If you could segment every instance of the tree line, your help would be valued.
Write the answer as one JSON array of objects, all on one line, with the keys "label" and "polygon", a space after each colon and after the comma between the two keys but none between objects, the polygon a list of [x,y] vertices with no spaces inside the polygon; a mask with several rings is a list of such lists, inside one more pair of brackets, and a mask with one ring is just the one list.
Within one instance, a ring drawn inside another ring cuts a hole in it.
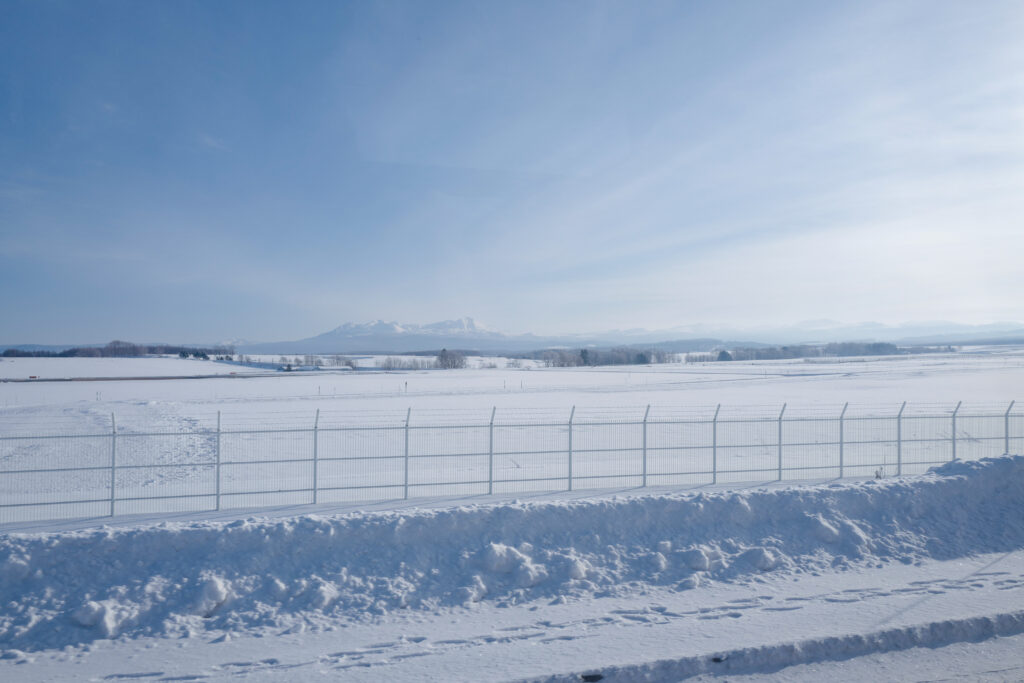
[{"label": "tree line", "polygon": [[412,370],[435,369],[461,369],[466,367],[466,355],[460,351],[450,351],[446,349],[442,349],[432,362],[426,359],[391,356],[377,361],[377,367],[384,370]]},{"label": "tree line", "polygon": [[895,344],[875,342],[839,342],[820,345],[790,345],[761,348],[743,347],[703,354],[687,354],[687,362],[702,362],[752,360],[773,360],[809,358],[865,356],[894,355],[902,352]]},{"label": "tree line", "polygon": [[155,345],[147,345],[115,340],[101,347],[75,347],[60,351],[5,349],[1,355],[5,357],[48,357],[57,358],[80,357],[137,357],[149,355],[176,355],[183,357],[209,358],[211,356],[233,356],[234,347],[194,347],[159,344]]},{"label": "tree line", "polygon": [[520,354],[515,357],[542,361],[547,367],[577,367],[615,365],[642,365],[671,362],[675,355],[658,349],[642,349],[627,347],[616,347],[611,349],[550,349]]}]

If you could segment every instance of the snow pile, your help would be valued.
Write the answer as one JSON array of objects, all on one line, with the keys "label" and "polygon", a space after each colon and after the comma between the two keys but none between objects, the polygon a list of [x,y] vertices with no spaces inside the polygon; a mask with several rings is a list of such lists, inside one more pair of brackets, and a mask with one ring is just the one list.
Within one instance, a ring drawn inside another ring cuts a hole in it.
[{"label": "snow pile", "polygon": [[487,601],[500,605],[628,593],[652,585],[688,590],[710,581],[754,582],[766,572],[811,573],[848,566],[952,558],[1024,547],[1024,456],[1009,456],[973,462],[955,462],[915,478],[723,493],[686,493],[617,499],[503,504],[395,513],[355,514],[332,517],[310,515],[283,520],[249,519],[226,523],[183,523],[44,534],[11,534],[0,538],[0,648],[31,650],[79,644],[99,638],[196,634],[206,629],[258,632],[332,628],[348,620],[377,619],[393,611],[434,610]]},{"label": "snow pile", "polygon": [[[719,652],[709,656],[691,656],[633,665],[607,667],[589,675],[603,683],[647,681],[677,681],[700,675],[755,675],[778,671],[793,665],[848,659],[861,656],[922,647],[936,648],[967,641],[980,641],[991,638],[1012,636],[1024,633],[1024,612],[1012,612],[998,615],[945,620],[921,626],[908,626],[869,633],[808,639],[796,642],[769,645]],[[568,683],[589,679],[574,673],[530,679],[535,683]]]}]

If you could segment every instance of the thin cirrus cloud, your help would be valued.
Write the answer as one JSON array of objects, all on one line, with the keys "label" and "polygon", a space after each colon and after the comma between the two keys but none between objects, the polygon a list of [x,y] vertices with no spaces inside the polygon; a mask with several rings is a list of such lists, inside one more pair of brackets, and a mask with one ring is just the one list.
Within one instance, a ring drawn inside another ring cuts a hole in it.
[{"label": "thin cirrus cloud", "polygon": [[971,322],[1024,318],[1012,292],[1024,289],[1024,276],[1009,255],[1024,252],[1014,216],[1024,215],[1024,59],[1024,9],[1017,3],[880,2],[816,5],[789,2],[693,6],[676,3],[447,3],[311,4],[306,12],[240,3],[102,7],[10,5],[1,39],[0,95],[7,113],[0,130],[0,285],[20,296],[3,298],[4,342],[102,340],[113,335],[165,340],[278,339],[314,334],[346,320],[385,318],[422,322],[471,314],[505,330],[545,333],[632,327],[662,328],[716,320],[738,326],[823,318],[893,322],[949,317]]}]

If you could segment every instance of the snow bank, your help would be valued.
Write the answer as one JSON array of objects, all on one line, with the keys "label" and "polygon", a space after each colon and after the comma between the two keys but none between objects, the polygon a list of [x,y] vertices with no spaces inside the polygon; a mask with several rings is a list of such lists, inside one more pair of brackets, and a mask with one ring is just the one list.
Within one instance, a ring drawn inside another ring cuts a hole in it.
[{"label": "snow bank", "polygon": [[842,660],[860,656],[921,647],[936,648],[960,642],[979,641],[995,637],[1006,637],[1024,633],[1024,612],[1011,612],[998,615],[946,620],[919,626],[911,626],[868,633],[820,638],[719,652],[710,656],[692,656],[627,666],[617,666],[584,672],[529,679],[537,683],[565,683],[592,680],[604,683],[677,681],[699,675],[753,675],[777,671],[793,665]]},{"label": "snow bank", "polygon": [[354,514],[332,517],[309,515],[283,520],[249,519],[226,523],[182,523],[43,534],[8,534],[0,539],[0,648],[30,650],[76,645],[99,638],[194,635],[206,629],[255,632],[329,628],[347,620],[377,619],[393,611],[434,610],[485,601],[501,604],[627,593],[651,584],[688,590],[710,581],[750,582],[767,572],[805,573],[856,565],[952,558],[1024,547],[1024,456],[951,463],[920,477],[725,493],[686,493],[606,500],[521,503],[393,513]]}]

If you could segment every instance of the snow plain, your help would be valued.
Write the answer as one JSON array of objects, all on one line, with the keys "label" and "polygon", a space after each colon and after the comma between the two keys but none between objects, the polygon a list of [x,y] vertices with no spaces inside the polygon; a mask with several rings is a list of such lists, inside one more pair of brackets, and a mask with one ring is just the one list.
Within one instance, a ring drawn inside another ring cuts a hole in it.
[{"label": "snow plain", "polygon": [[[313,680],[580,680],[590,673],[611,681],[754,677],[901,680],[924,670],[992,680],[1021,680],[1024,619],[1024,458],[1003,457],[972,463],[957,462],[923,476],[809,485],[759,486],[742,490],[622,491],[291,509],[9,526],[0,535],[0,676],[4,680]],[[127,426],[209,424],[218,412],[238,424],[297,424],[319,409],[339,420],[389,420],[411,408],[424,419],[463,419],[505,410],[517,415],[638,410],[651,403],[667,412],[782,405],[810,411],[871,410],[898,405],[1007,407],[1024,380],[1024,355],[1019,350],[814,363],[778,362],[584,369],[482,369],[388,373],[336,372],[152,381],[0,383],[0,434],[103,426],[112,411]],[[131,372],[149,376],[142,358]]]},{"label": "snow plain", "polygon": [[[410,407],[414,418],[489,418],[493,406],[502,414],[564,415],[567,419],[570,409],[642,412],[647,404],[669,411],[713,410],[720,403],[723,411],[765,406],[838,410],[848,401],[852,410],[872,408],[930,406],[1005,406],[1017,397],[1024,378],[1024,348],[997,347],[973,353],[799,361],[779,361],[582,368],[481,368],[456,371],[333,371],[284,373],[257,371],[223,363],[173,359],[117,359],[107,371],[121,376],[211,375],[210,368],[238,375],[204,379],[67,382],[0,382],[0,430],[106,425],[112,412],[124,426],[188,423],[211,426],[219,410],[226,425],[290,425],[311,423],[317,408],[324,415],[351,420],[403,420]],[[12,378],[40,374],[40,361],[52,362],[51,377],[96,377],[100,359],[5,359],[0,362],[0,377]]]}]

